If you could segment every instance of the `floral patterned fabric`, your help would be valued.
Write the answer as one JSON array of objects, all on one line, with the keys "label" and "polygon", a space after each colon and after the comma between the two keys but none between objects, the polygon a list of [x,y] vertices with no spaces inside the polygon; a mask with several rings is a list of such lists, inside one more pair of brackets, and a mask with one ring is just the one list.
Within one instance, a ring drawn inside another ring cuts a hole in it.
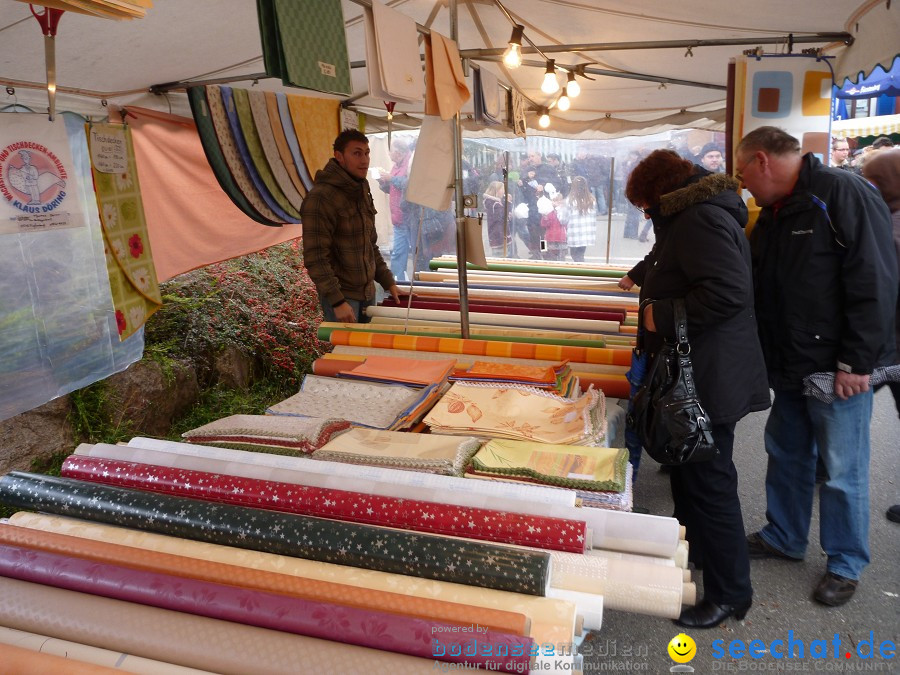
[{"label": "floral patterned fabric", "polygon": [[455,383],[425,418],[425,422],[437,433],[478,435],[492,437],[572,445],[599,445],[605,437],[605,409],[603,394],[590,390],[577,399],[568,399],[531,387],[493,386]]},{"label": "floral patterned fabric", "polygon": [[119,338],[124,340],[138,330],[154,312],[161,308],[162,302],[148,237],[130,130],[127,126],[106,124],[86,125],[88,142],[92,144],[92,133],[124,134],[128,168],[122,173],[104,173],[92,164],[92,173],[104,238],[106,258]]}]

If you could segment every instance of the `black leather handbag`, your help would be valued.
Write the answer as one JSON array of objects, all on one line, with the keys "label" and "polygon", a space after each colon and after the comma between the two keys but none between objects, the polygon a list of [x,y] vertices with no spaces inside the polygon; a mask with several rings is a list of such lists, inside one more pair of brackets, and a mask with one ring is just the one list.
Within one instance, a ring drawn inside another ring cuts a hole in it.
[{"label": "black leather handbag", "polygon": [[[676,341],[667,340],[648,368],[642,385],[633,397],[631,411],[627,418],[628,427],[637,434],[645,450],[656,461],[667,466],[713,460],[718,454],[711,432],[711,423],[698,398],[690,355],[691,350],[687,335],[687,323],[683,299],[675,299],[674,304]],[[643,349],[643,312],[646,302],[640,306],[638,343],[634,349],[639,359]]]}]

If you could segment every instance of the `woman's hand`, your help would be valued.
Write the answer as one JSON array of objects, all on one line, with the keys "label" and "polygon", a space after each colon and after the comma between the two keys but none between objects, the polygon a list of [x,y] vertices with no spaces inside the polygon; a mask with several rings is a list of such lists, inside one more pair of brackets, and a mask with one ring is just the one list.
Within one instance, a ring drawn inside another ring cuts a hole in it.
[{"label": "woman's hand", "polygon": [[620,279],[618,283],[619,288],[626,290],[631,290],[635,286],[635,282],[627,275],[626,275]]},{"label": "woman's hand", "polygon": [[649,302],[645,307],[643,311],[643,324],[645,329],[650,332],[656,332],[654,319],[653,318],[653,304]]}]

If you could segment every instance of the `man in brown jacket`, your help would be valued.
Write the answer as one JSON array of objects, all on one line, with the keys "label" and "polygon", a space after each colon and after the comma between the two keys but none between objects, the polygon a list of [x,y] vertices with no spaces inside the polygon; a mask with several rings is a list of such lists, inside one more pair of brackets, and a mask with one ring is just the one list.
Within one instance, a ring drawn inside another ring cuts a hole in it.
[{"label": "man in brown jacket", "polygon": [[379,252],[374,217],[376,212],[367,180],[370,153],[367,136],[356,130],[345,130],[333,141],[334,157],[316,174],[313,188],[304,199],[301,211],[305,266],[317,289],[326,322],[369,322],[364,310],[375,302],[375,280],[399,302],[398,291],[393,275]]}]

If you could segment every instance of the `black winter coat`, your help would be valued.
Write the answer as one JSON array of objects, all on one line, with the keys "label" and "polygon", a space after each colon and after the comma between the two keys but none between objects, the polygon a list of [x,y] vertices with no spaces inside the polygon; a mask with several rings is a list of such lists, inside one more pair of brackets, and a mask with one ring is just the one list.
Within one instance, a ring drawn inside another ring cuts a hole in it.
[{"label": "black winter coat", "polygon": [[776,207],[764,208],[750,238],[753,259],[759,329],[771,385],[776,389],[800,389],[803,377],[818,371],[834,372],[839,361],[858,374],[869,374],[877,366],[891,364],[894,350],[893,328],[897,293],[897,262],[893,246],[891,216],[877,189],[853,173],[825,167],[811,152],[803,157],[800,174],[793,191]]},{"label": "black winter coat", "polygon": [[732,424],[750,412],[768,409],[770,402],[765,367],[754,315],[753,291],[749,245],[743,230],[747,217],[746,207],[736,192],[737,182],[728,175],[709,173],[697,166],[697,172],[684,187],[662,196],[659,206],[651,210],[657,242],[649,255],[628,274],[641,288],[641,300],[653,300],[653,314],[656,332],[646,334],[645,345],[651,356],[662,346],[664,338],[674,339],[674,316],[672,298],[684,298],[688,323],[688,335],[699,397],[714,424]]}]

